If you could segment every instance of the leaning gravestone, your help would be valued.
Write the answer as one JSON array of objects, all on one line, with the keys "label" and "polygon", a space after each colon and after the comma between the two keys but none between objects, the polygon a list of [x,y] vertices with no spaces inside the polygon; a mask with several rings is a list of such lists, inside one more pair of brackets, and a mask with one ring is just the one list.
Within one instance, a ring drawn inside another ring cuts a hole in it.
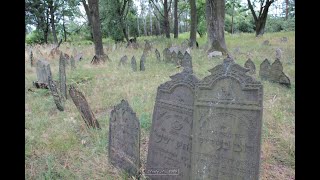
[{"label": "leaning gravestone", "polygon": [[269,80],[272,82],[279,82],[280,76],[281,76],[283,72],[283,68],[282,64],[279,59],[277,59],[272,63],[270,71],[270,76]]},{"label": "leaning gravestone", "polygon": [[111,112],[109,126],[109,144],[108,148],[109,158],[110,162],[115,166],[126,171],[130,176],[137,176],[139,172],[140,166],[140,124],[136,114],[129,105],[127,101],[122,100],[120,104],[116,105]]},{"label": "leaning gravestone", "polygon": [[37,64],[36,71],[37,75],[37,79],[39,79],[35,82],[36,87],[43,88],[43,87],[46,88],[48,87],[48,77],[51,76],[52,76],[49,62],[48,62],[44,60],[38,60],[36,64]]},{"label": "leaning gravestone", "polygon": [[127,63],[127,61],[128,59],[126,55],[124,56],[120,59],[119,66],[122,65],[126,65]]},{"label": "leaning gravestone", "polygon": [[256,69],[255,65],[251,59],[250,58],[245,62],[244,67],[249,69],[249,74],[255,74],[256,73]]},{"label": "leaning gravestone", "polygon": [[55,103],[58,110],[63,111],[64,111],[64,105],[56,85],[53,81],[50,75],[48,78],[48,85],[52,95]]},{"label": "leaning gravestone", "polygon": [[263,109],[263,86],[246,73],[248,69],[242,67],[234,62],[234,60],[228,57],[219,65],[210,70],[211,74],[198,83],[195,89],[195,97],[193,119],[193,127],[192,131],[193,137],[192,142],[191,179],[200,179],[229,180],[233,179],[240,180],[259,180],[259,175],[261,140],[262,115]]},{"label": "leaning gravestone", "polygon": [[131,60],[131,66],[133,71],[137,71],[137,65],[135,57],[133,56]]},{"label": "leaning gravestone", "polygon": [[156,100],[154,109],[148,149],[147,162],[145,173],[150,179],[182,180],[186,180],[190,177],[192,141],[191,140],[191,135],[193,115],[194,89],[198,80],[192,73],[188,67],[180,73],[170,76],[172,80],[162,84],[158,87]]},{"label": "leaning gravestone", "polygon": [[60,88],[60,92],[63,98],[67,99],[67,94],[66,77],[65,67],[66,65],[66,60],[63,54],[61,52],[59,62],[59,76]]},{"label": "leaning gravestone", "polygon": [[192,70],[192,58],[188,52],[186,51],[183,57],[182,61],[181,66],[185,68],[190,68],[191,72]]},{"label": "leaning gravestone", "polygon": [[171,53],[169,49],[167,48],[166,47],[163,51],[163,55],[164,59],[162,59],[166,62],[171,62]]},{"label": "leaning gravestone", "polygon": [[259,75],[262,80],[268,80],[270,76],[270,71],[271,67],[270,63],[268,59],[266,59],[260,64],[260,68]]},{"label": "leaning gravestone", "polygon": [[69,89],[69,94],[75,105],[80,113],[86,124],[88,128],[91,127],[95,129],[96,128],[101,129],[99,124],[92,111],[86,99],[82,93],[73,86],[71,85]]},{"label": "leaning gravestone", "polygon": [[140,60],[140,71],[145,71],[145,64],[144,66],[145,60],[145,54],[143,53]]},{"label": "leaning gravestone", "polygon": [[161,60],[160,56],[160,52],[156,49],[155,52],[157,61],[160,62]]}]

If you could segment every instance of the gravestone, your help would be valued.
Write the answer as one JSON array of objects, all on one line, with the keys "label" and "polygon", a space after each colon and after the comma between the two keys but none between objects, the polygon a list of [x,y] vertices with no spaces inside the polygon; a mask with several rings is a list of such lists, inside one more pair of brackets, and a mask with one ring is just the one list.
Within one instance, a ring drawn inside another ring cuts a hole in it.
[{"label": "gravestone", "polygon": [[143,53],[140,60],[140,71],[145,71],[145,64],[144,66],[145,60],[145,54]]},{"label": "gravestone", "polygon": [[74,57],[72,55],[70,59],[71,68],[72,70],[76,69]]},{"label": "gravestone", "polygon": [[281,76],[283,72],[283,68],[282,64],[279,59],[277,59],[272,63],[270,71],[270,76],[269,80],[272,82],[279,82],[280,78],[280,76]]},{"label": "gravestone", "polygon": [[193,68],[192,65],[192,58],[188,52],[186,51],[183,57],[182,61],[181,66],[185,68],[189,68],[192,70],[190,71],[194,71],[191,69]]},{"label": "gravestone", "polygon": [[48,88],[48,77],[51,76],[52,76],[49,62],[48,62],[44,60],[38,60],[36,64],[37,66],[36,68],[37,80],[38,81],[34,82],[35,86],[41,88]]},{"label": "gravestone", "polygon": [[251,59],[250,58],[245,62],[244,67],[249,69],[248,73],[249,71],[249,74],[255,74],[256,73],[256,69],[255,65]]},{"label": "gravestone", "polygon": [[159,86],[157,90],[157,94],[153,114],[152,125],[150,133],[146,168],[145,175],[154,180],[162,179],[171,180],[188,180],[190,175],[192,142],[191,137],[193,114],[194,91],[195,85],[198,81],[198,80],[192,73],[189,68],[183,70],[183,72],[170,76],[171,80]]},{"label": "gravestone", "polygon": [[52,78],[50,75],[48,78],[48,85],[52,95],[57,108],[60,111],[64,111],[64,105],[59,92],[56,85],[52,79]]},{"label": "gravestone", "polygon": [[259,75],[262,80],[268,80],[270,76],[270,73],[271,67],[270,63],[268,59],[266,59],[260,64],[260,68]]},{"label": "gravestone", "polygon": [[133,71],[137,71],[137,65],[135,57],[133,56],[131,60],[131,66]]},{"label": "gravestone", "polygon": [[276,59],[280,60],[282,56],[282,50],[279,48],[277,48],[276,51]]},{"label": "gravestone", "polygon": [[280,41],[283,42],[287,42],[288,40],[288,38],[286,37],[282,37]]},{"label": "gravestone", "polygon": [[126,55],[124,56],[120,59],[119,66],[122,65],[126,65],[128,60],[127,56]]},{"label": "gravestone", "polygon": [[59,62],[59,74],[60,90],[61,96],[66,99],[67,99],[67,94],[66,77],[66,73],[65,71],[66,67],[65,69],[66,63],[65,65],[66,61],[64,56],[61,52]]},{"label": "gravestone", "polygon": [[109,144],[108,149],[109,157],[109,161],[115,166],[126,171],[130,176],[137,176],[139,172],[140,164],[140,124],[135,112],[134,112],[126,100],[122,100],[120,104],[116,105],[111,112],[109,126]]},{"label": "gravestone", "polygon": [[171,53],[169,49],[167,48],[166,47],[163,51],[163,59],[164,57],[163,61],[167,62],[171,62]]},{"label": "gravestone", "polygon": [[33,53],[34,52],[30,51],[30,63],[32,68],[34,64],[33,59]]},{"label": "gravestone", "polygon": [[191,179],[198,180],[199,179],[229,180],[233,179],[238,180],[259,180],[259,175],[261,140],[262,115],[263,109],[263,86],[246,73],[248,69],[242,67],[234,62],[234,60],[229,57],[224,60],[223,64],[218,65],[209,71],[212,74],[206,77],[198,83],[195,89],[195,97],[193,119],[192,140]]},{"label": "gravestone", "polygon": [[171,61],[172,63],[176,63],[178,61],[178,57],[176,52],[174,50],[171,54]]},{"label": "gravestone", "polygon": [[263,41],[262,45],[266,45],[266,46],[270,45],[270,44],[269,40],[264,40],[266,41]]},{"label": "gravestone", "polygon": [[145,47],[143,52],[147,54],[149,52],[151,52],[151,47],[152,49],[151,43],[147,40],[145,40]]},{"label": "gravestone", "polygon": [[161,60],[160,56],[160,52],[156,49],[155,52],[157,61],[160,62]]},{"label": "gravestone", "polygon": [[69,94],[75,105],[80,113],[86,124],[89,129],[91,127],[95,129],[96,128],[101,129],[99,124],[92,111],[84,95],[78,90],[74,87],[75,86],[70,85],[69,92]]},{"label": "gravestone", "polygon": [[291,85],[290,80],[288,76],[287,77],[283,71],[279,79],[279,84],[283,85],[289,88],[291,87]]},{"label": "gravestone", "polygon": [[182,63],[183,58],[184,56],[180,50],[177,55],[176,65],[181,65]]}]

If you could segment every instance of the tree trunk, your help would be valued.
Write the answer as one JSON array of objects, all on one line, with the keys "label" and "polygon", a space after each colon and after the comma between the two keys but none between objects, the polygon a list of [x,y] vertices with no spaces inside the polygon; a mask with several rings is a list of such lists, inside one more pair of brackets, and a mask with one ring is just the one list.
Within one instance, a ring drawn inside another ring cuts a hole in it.
[{"label": "tree trunk", "polygon": [[84,7],[88,20],[88,26],[90,30],[91,37],[93,40],[92,25],[92,18],[90,12],[89,7],[85,0],[83,0],[81,1]]},{"label": "tree trunk", "polygon": [[67,40],[67,34],[65,26],[64,17],[63,15],[63,24],[64,38],[65,43]]},{"label": "tree trunk", "polygon": [[227,54],[227,50],[225,42],[224,31],[225,8],[225,0],[206,0],[206,17],[207,25],[208,39],[210,46],[209,52],[216,51],[220,51],[224,54]]},{"label": "tree trunk", "polygon": [[178,0],[174,0],[174,38],[178,38],[178,19],[177,10],[178,4]]},{"label": "tree trunk", "polygon": [[231,22],[231,34],[233,34],[233,25],[234,11],[234,7],[235,5],[233,1],[232,17]]},{"label": "tree trunk", "polygon": [[288,0],[286,0],[286,14],[285,18],[287,21],[288,17]]},{"label": "tree trunk", "polygon": [[140,37],[140,32],[139,21],[139,17],[137,17],[137,25],[138,33],[138,37]]},{"label": "tree trunk", "polygon": [[147,32],[146,23],[146,17],[144,17],[143,21],[144,19],[144,35],[147,36]]},{"label": "tree trunk", "polygon": [[195,47],[196,45],[196,41],[197,25],[197,19],[196,4],[196,0],[190,0],[190,10],[191,18],[190,35],[190,47]]},{"label": "tree trunk", "polygon": [[149,10],[150,18],[150,36],[152,36],[152,12],[151,14],[152,8],[151,10],[152,7],[150,3],[149,6],[150,12]]},{"label": "tree trunk", "polygon": [[95,55],[99,58],[101,58],[104,54],[102,41],[101,28],[99,16],[99,13],[98,0],[88,0],[89,8],[92,19],[92,24],[93,36],[95,48]]},{"label": "tree trunk", "polygon": [[170,26],[169,22],[168,9],[168,0],[164,0],[164,30],[166,35],[167,36],[165,37],[170,39]]},{"label": "tree trunk", "polygon": [[54,14],[54,10],[53,1],[49,1],[48,4],[50,12],[50,18],[51,16],[50,20],[52,29],[53,39],[54,37],[54,43],[57,44],[58,42],[56,31],[55,24],[54,20],[55,22],[54,16],[55,18]]}]

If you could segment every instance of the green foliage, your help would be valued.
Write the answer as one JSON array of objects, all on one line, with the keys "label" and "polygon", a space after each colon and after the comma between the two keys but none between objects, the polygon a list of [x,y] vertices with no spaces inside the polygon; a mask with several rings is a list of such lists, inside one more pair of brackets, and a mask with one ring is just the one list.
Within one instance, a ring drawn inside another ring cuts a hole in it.
[{"label": "green foliage", "polygon": [[265,31],[268,32],[272,32],[289,31],[294,31],[295,29],[295,18],[290,18],[287,20],[286,20],[282,17],[268,17],[266,24],[266,28]]},{"label": "green foliage", "polygon": [[26,43],[29,44],[40,44],[44,41],[42,33],[41,34],[40,30],[35,30],[33,31],[26,36]]}]

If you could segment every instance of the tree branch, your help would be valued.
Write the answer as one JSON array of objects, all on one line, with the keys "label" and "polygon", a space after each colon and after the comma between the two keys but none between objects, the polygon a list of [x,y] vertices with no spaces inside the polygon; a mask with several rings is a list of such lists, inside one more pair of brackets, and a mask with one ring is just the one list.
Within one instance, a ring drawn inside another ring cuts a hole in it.
[{"label": "tree branch", "polygon": [[255,21],[255,22],[259,20],[258,19],[256,15],[250,0],[247,0],[249,8],[250,9]]},{"label": "tree branch", "polygon": [[159,13],[163,18],[164,16],[161,12],[157,6],[154,2],[154,0],[150,0],[155,8],[156,8]]}]

